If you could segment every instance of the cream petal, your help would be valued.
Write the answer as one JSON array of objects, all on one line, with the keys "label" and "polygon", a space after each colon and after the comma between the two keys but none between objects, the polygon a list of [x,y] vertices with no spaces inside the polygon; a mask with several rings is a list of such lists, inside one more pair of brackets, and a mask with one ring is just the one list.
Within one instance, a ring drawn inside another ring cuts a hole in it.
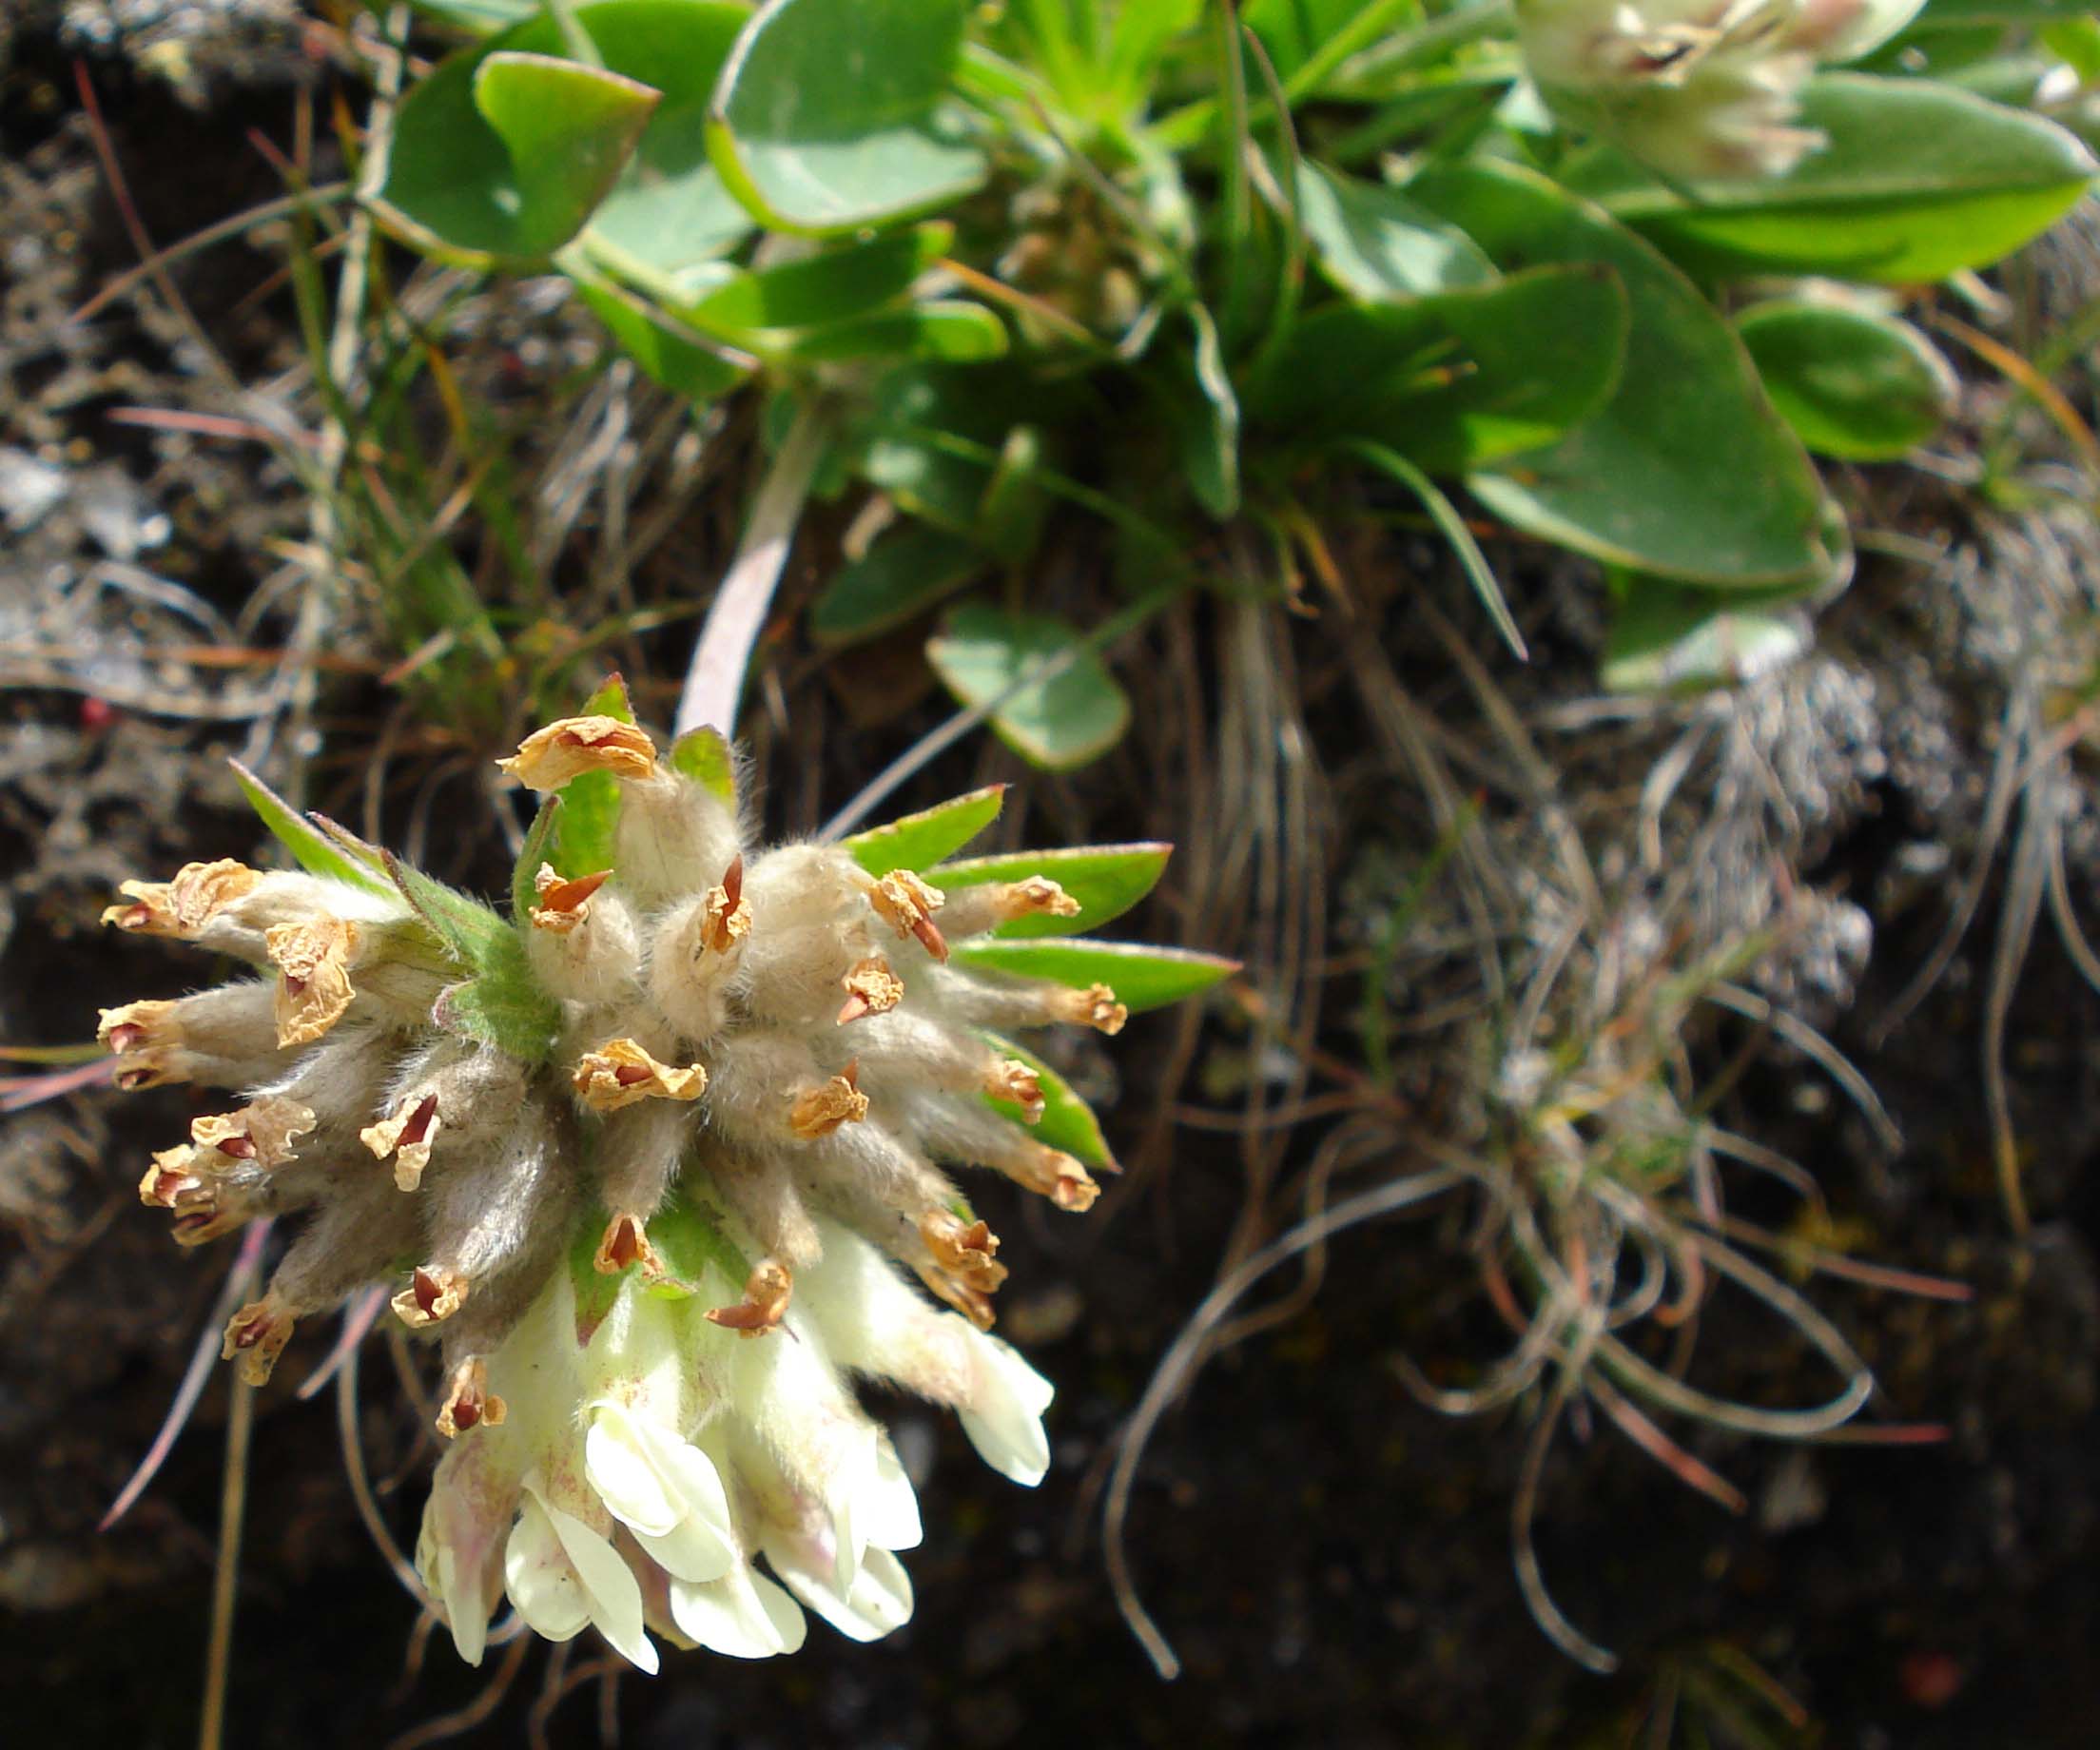
[{"label": "cream petal", "polygon": [[713,1528],[690,1518],[662,1535],[635,1531],[638,1544],[678,1581],[704,1583],[720,1579],[740,1560],[735,1546],[725,1541]]},{"label": "cream petal", "polygon": [[772,1581],[741,1563],[721,1580],[700,1585],[673,1581],[670,1588],[671,1612],[676,1626],[695,1643],[726,1656],[756,1660],[799,1650],[807,1629],[796,1602]]},{"label": "cream petal", "polygon": [[535,1495],[523,1501],[520,1515],[506,1546],[504,1566],[507,1596],[528,1625],[547,1640],[560,1642],[574,1638],[592,1621],[589,1602],[583,1586],[570,1562],[548,1511]]},{"label": "cream petal", "polygon": [[879,1441],[873,1476],[865,1493],[862,1523],[869,1547],[891,1551],[915,1548],[923,1540],[923,1526],[916,1493],[889,1440],[885,1436]]},{"label": "cream petal", "polygon": [[635,1433],[659,1473],[669,1480],[682,1502],[687,1516],[710,1529],[726,1546],[733,1546],[734,1533],[728,1495],[716,1466],[705,1451],[682,1439],[661,1423],[644,1418],[634,1418]]},{"label": "cream petal", "polygon": [[965,1431],[982,1460],[999,1473],[1027,1488],[1040,1484],[1049,1468],[1049,1443],[1040,1418],[1054,1397],[1054,1387],[1003,1340],[972,1330],[973,1390],[958,1410]]},{"label": "cream petal", "polygon": [[636,1435],[634,1420],[617,1406],[604,1405],[594,1410],[585,1439],[585,1467],[588,1481],[613,1516],[639,1533],[662,1537],[675,1528],[685,1516],[685,1505]]},{"label": "cream petal", "polygon": [[850,1591],[842,1596],[822,1572],[797,1564],[790,1551],[767,1542],[767,1558],[792,1594],[842,1634],[861,1643],[881,1639],[909,1622],[913,1608],[913,1594],[908,1575],[894,1554],[882,1548],[867,1550]]},{"label": "cream petal", "polygon": [[587,1601],[590,1619],[608,1643],[642,1671],[653,1675],[659,1666],[656,1649],[645,1632],[643,1601],[638,1580],[609,1541],[579,1520],[559,1508],[549,1506],[544,1508],[562,1549],[573,1567]]}]

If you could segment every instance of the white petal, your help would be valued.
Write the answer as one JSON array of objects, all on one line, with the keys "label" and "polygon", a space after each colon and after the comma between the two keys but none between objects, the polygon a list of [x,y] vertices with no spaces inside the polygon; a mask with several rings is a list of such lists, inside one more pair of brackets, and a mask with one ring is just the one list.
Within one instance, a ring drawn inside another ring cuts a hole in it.
[{"label": "white petal", "polygon": [[665,1535],[635,1531],[637,1542],[676,1580],[702,1583],[720,1579],[739,1559],[736,1549],[715,1530],[695,1518],[688,1518]]},{"label": "white petal", "polygon": [[653,1675],[659,1666],[656,1649],[644,1631],[644,1607],[638,1581],[610,1542],[580,1520],[550,1505],[543,1508],[588,1600],[590,1619],[609,1643],[640,1669]]},{"label": "white petal", "polygon": [[876,1548],[894,1551],[916,1547],[923,1539],[923,1526],[915,1491],[887,1436],[879,1441],[874,1476],[863,1499],[862,1522],[868,1545]]},{"label": "white petal", "polygon": [[999,1473],[1021,1485],[1032,1488],[1041,1481],[1049,1467],[1049,1445],[1040,1418],[1054,1396],[1054,1387],[1003,1340],[973,1332],[973,1387],[969,1400],[958,1407],[965,1432],[982,1459]]},{"label": "white petal", "polygon": [[601,1406],[594,1410],[585,1438],[585,1469],[589,1483],[613,1516],[639,1532],[660,1536],[672,1530],[684,1516],[684,1508],[635,1436],[630,1417],[616,1406]]},{"label": "white petal", "polygon": [[487,1560],[495,1548],[468,1508],[471,1504],[441,1471],[426,1505],[419,1531],[416,1558],[417,1570],[427,1593],[439,1604],[460,1658],[477,1667],[485,1652],[487,1624],[493,1604],[485,1586]]},{"label": "white petal", "polygon": [[851,1590],[842,1597],[825,1573],[798,1564],[791,1549],[768,1541],[766,1546],[767,1557],[793,1594],[847,1638],[865,1643],[885,1637],[910,1620],[914,1598],[907,1573],[892,1553],[876,1546],[866,1551]]},{"label": "white petal", "polygon": [[807,1628],[795,1602],[771,1581],[741,1562],[721,1580],[696,1585],[673,1580],[670,1589],[671,1612],[677,1628],[696,1643],[725,1656],[756,1660],[800,1649]]},{"label": "white petal", "polygon": [[725,1487],[712,1459],[696,1446],[678,1437],[671,1429],[651,1418],[633,1418],[634,1432],[657,1471],[675,1490],[687,1517],[712,1530],[726,1547],[733,1547],[733,1526]]},{"label": "white petal", "polygon": [[546,1640],[560,1642],[575,1637],[590,1621],[589,1603],[546,1510],[535,1496],[527,1495],[505,1549],[505,1577],[508,1595],[526,1624]]}]

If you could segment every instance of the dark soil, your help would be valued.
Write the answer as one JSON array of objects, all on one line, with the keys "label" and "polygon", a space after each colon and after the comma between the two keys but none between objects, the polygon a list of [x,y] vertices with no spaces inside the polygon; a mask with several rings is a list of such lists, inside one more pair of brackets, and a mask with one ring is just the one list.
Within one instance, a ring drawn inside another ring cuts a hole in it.
[{"label": "dark soil", "polygon": [[[548,1711],[540,1646],[473,1743],[618,1741],[667,1750],[1105,1745],[1514,1746],[1640,1743],[1659,1697],[1680,1696],[1681,1742],[2051,1749],[2100,1742],[2100,1702],[2087,1668],[2100,1641],[2100,1322],[2095,1000],[2045,928],[2023,980],[2009,1049],[2038,1225],[2025,1246],[2005,1236],[1975,1064],[1989,899],[1974,942],[1939,990],[1879,1054],[1837,1026],[1912,1140],[1885,1162],[1836,1111],[1800,1108],[1798,1063],[1759,1069],[1734,1096],[1894,1262],[1958,1274],[1978,1289],[1965,1307],[1829,1284],[1817,1294],[1878,1371],[1888,1421],[1945,1423],[1940,1446],[1780,1448],[1686,1436],[1753,1504],[1740,1520],[1679,1486],[1606,1428],[1561,1440],[1546,1474],[1539,1548],[1562,1607],[1625,1658],[1620,1678],[1593,1679],[1546,1645],[1526,1612],[1510,1565],[1508,1515],[1527,1411],[1455,1423],[1416,1406],[1390,1365],[1401,1345],[1433,1371],[1495,1352],[1454,1217],[1386,1223],[1339,1237],[1311,1304],[1215,1360],[1147,1453],[1130,1517],[1133,1570],[1187,1670],[1163,1685],[1118,1618],[1101,1565],[1097,1506],[1110,1443],[1181,1323],[1212,1285],[1246,1196],[1236,1138],[1191,1127],[1148,1149],[1152,1090],[1173,1078],[1182,1040],[1168,1019],[1134,1023],[1114,1056],[1127,1097],[1103,1110],[1133,1180],[1083,1227],[984,1192],[1015,1273],[1002,1321],[1060,1387],[1052,1475],[1031,1494],[987,1474],[953,1425],[906,1403],[880,1406],[906,1452],[931,1454],[912,1624],[865,1648],[816,1628],[801,1655],[760,1664],[672,1655],[661,1678],[580,1686]],[[301,503],[258,451],[112,424],[111,407],[205,405],[198,366],[154,302],[120,302],[57,349],[52,322],[134,258],[93,160],[52,11],[19,29],[0,90],[1,445],[63,472],[68,496],[8,535],[0,565],[0,1039],[15,1046],[83,1039],[98,1005],[181,990],[190,968],[92,925],[116,879],[257,846],[220,764],[246,736],[236,679],[146,672],[126,652],[186,632],[135,592],[84,607],[80,582],[113,561],[82,488],[101,469],[167,529],[130,556],[231,617],[261,580],[268,538],[303,534]],[[94,1524],[150,1441],[227,1262],[174,1250],[132,1197],[140,1161],[184,1110],[174,1091],[126,1104],[94,1088],[7,1118],[0,1138],[0,1689],[23,1735],[127,1750],[194,1738],[219,1503],[224,1376],[144,1502],[107,1536]],[[430,1642],[351,1510],[331,1406],[291,1395],[329,1333],[306,1332],[262,1399],[251,1460],[228,1744],[370,1748],[470,1702],[488,1681]],[[165,240],[278,191],[246,129],[282,138],[296,67],[271,61],[202,114],[110,57],[91,67],[137,200]],[[1379,846],[1396,812],[1346,686],[1332,626],[1281,619],[1337,806],[1332,845]],[[183,267],[183,290],[245,377],[282,368],[293,353],[282,300],[245,302],[272,258],[238,244]],[[361,1437],[394,1536],[411,1546],[428,1461],[376,1344],[365,1356]],[[1048,817],[1111,838],[1157,831],[1158,773],[1124,754],[1068,781],[1030,780]],[[835,805],[936,720],[931,704],[826,748],[822,772],[770,772],[770,826],[806,831],[811,795]],[[1811,873],[1860,896],[1888,892],[1900,847],[1931,826],[1886,787]],[[1709,1333],[1722,1384],[1804,1402],[1823,1386],[1799,1348],[1748,1320]],[[1945,916],[1925,900],[1880,924],[1857,1016],[1880,1012]],[[1764,1704],[1697,1709],[1693,1698],[1734,1660],[1755,1661],[1805,1710],[1798,1732]],[[327,695],[330,772],[354,772],[379,693],[356,680]],[[902,807],[1018,771],[998,752],[965,748],[916,780]],[[1222,1004],[1205,1035],[1214,1066],[1245,1043]],[[1343,1001],[1320,1041],[1343,1059],[1361,1051]],[[660,680],[682,664],[684,628],[646,647]],[[1186,898],[1169,881],[1149,928],[1175,935]],[[467,850],[447,872],[491,885],[497,871]],[[1313,1123],[1284,1157],[1294,1171],[1320,1140]],[[1741,1038],[1723,1032],[1694,1045],[1718,1062]]]}]

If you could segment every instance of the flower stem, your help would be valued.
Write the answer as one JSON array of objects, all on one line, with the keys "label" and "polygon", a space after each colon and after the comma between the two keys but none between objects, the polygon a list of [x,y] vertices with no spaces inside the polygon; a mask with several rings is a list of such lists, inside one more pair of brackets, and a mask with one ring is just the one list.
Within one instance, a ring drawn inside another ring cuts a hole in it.
[{"label": "flower stem", "polygon": [[826,427],[816,404],[804,404],[759,490],[748,526],[703,626],[684,687],[675,722],[676,735],[710,725],[730,736],[753,648],[770,604],[823,453]]}]

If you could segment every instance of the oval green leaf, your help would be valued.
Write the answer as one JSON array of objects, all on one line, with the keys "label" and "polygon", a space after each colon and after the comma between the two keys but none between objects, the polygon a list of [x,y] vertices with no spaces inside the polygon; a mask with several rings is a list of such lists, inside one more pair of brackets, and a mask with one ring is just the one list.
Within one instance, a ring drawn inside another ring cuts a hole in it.
[{"label": "oval green leaf", "polygon": [[1033,915],[1008,921],[991,933],[1001,940],[1083,934],[1123,914],[1142,900],[1159,881],[1174,848],[1166,843],[1150,842],[1131,845],[1073,847],[1052,850],[1010,853],[941,865],[928,871],[928,879],[943,890],[996,882],[1019,881],[1037,874],[1056,881],[1080,908],[1071,916]]},{"label": "oval green leaf", "polygon": [[1820,583],[1838,565],[1823,536],[1821,483],[1801,446],[1768,401],[1743,345],[1698,288],[1647,243],[1541,175],[1510,165],[1476,163],[1432,165],[1409,185],[1418,202],[1463,226],[1507,270],[1575,262],[1609,266],[1625,289],[1638,353],[1604,403],[1551,446],[1512,457],[1468,477],[1468,486],[1488,509],[1518,528],[1603,559],[1721,587]]},{"label": "oval green leaf", "polygon": [[984,604],[969,604],[954,612],[943,633],[928,641],[926,658],[952,693],[966,706],[990,708],[990,725],[1001,739],[1033,764],[1047,769],[1066,769],[1086,764],[1114,747],[1129,726],[1130,699],[1095,651],[1085,645],[1077,630],[1056,616],[1010,612]]},{"label": "oval green leaf", "polygon": [[[608,75],[638,80],[662,94],[624,165],[586,207],[585,243],[603,265],[666,295],[676,295],[751,231],[750,220],[728,194],[706,154],[705,113],[721,67],[749,13],[724,0],[602,0],[576,8],[576,21],[591,38]],[[421,245],[447,256],[484,261],[545,252],[541,238],[523,236],[517,220],[523,202],[511,154],[476,102],[476,81],[489,57],[505,51],[557,58],[567,49],[556,22],[536,5],[531,16],[496,36],[451,56],[406,95],[399,112],[379,209]],[[529,129],[536,120],[528,108],[517,124]]]},{"label": "oval green leaf", "polygon": [[985,970],[1047,981],[1078,989],[1102,982],[1133,1013],[1170,1004],[1205,990],[1240,969],[1238,962],[1192,950],[1162,948],[1141,943],[1099,943],[1088,940],[1041,939],[1027,941],[979,940],[953,945],[951,960]]},{"label": "oval green leaf", "polygon": [[915,522],[885,535],[861,557],[837,572],[812,606],[809,626],[813,638],[834,648],[866,639],[910,620],[972,581],[988,565],[985,554],[974,543],[941,529]]},{"label": "oval green leaf", "polygon": [[861,316],[904,297],[925,269],[945,252],[954,236],[952,225],[925,224],[905,233],[846,245],[774,267],[741,274],[676,313],[696,326],[732,338],[749,333],[818,327]]},{"label": "oval green leaf", "polygon": [[386,178],[378,196],[379,210],[422,246],[443,255],[472,259],[539,260],[575,236],[612,188],[658,102],[655,90],[622,75],[515,49],[521,30],[450,58],[414,89],[399,107]]},{"label": "oval green leaf", "polygon": [[1600,157],[1575,179],[1619,216],[1685,262],[1709,271],[1815,274],[1888,283],[1921,283],[1997,261],[2047,228],[2083,196],[2100,166],[2075,136],[2045,120],[1930,81],[1832,72],[1811,82],[1804,94],[1801,122],[1826,134],[1829,144],[1784,177],[1757,182],[1700,184],[1697,204],[1640,178],[1624,162]]},{"label": "oval green leaf", "polygon": [[1601,674],[1607,689],[1621,692],[1696,691],[1742,684],[1785,668],[1806,651],[1814,640],[1809,613],[1798,597],[1784,593],[1733,593],[1723,595],[1653,577],[1636,576],[1615,579],[1617,595]]},{"label": "oval green leaf", "polygon": [[1249,416],[1289,442],[1367,439],[1387,445],[1429,473],[1449,476],[1555,441],[1603,406],[1618,382],[1627,336],[1628,298],[1608,267],[1580,263],[1518,272],[1491,285],[1399,302],[1333,304],[1303,321],[1248,393]]},{"label": "oval green leaf", "polygon": [[1497,275],[1488,257],[1463,231],[1417,204],[1400,189],[1342,174],[1308,161],[1301,165],[1298,185],[1298,215],[1317,262],[1337,287],[1365,301],[1408,299],[1491,282]]},{"label": "oval green leaf", "polygon": [[1916,328],[1899,320],[1805,301],[1776,301],[1742,311],[1735,322],[1779,411],[1810,452],[1839,459],[1867,461],[1897,459],[1932,437],[1951,412],[1957,386],[1952,367]]},{"label": "oval green leaf", "polygon": [[715,97],[708,132],[711,158],[730,188],[760,222],[785,230],[835,234],[932,210],[975,189],[987,172],[983,156],[942,126],[936,115],[961,51],[963,17],[962,0],[769,0],[749,20],[730,55]]}]

